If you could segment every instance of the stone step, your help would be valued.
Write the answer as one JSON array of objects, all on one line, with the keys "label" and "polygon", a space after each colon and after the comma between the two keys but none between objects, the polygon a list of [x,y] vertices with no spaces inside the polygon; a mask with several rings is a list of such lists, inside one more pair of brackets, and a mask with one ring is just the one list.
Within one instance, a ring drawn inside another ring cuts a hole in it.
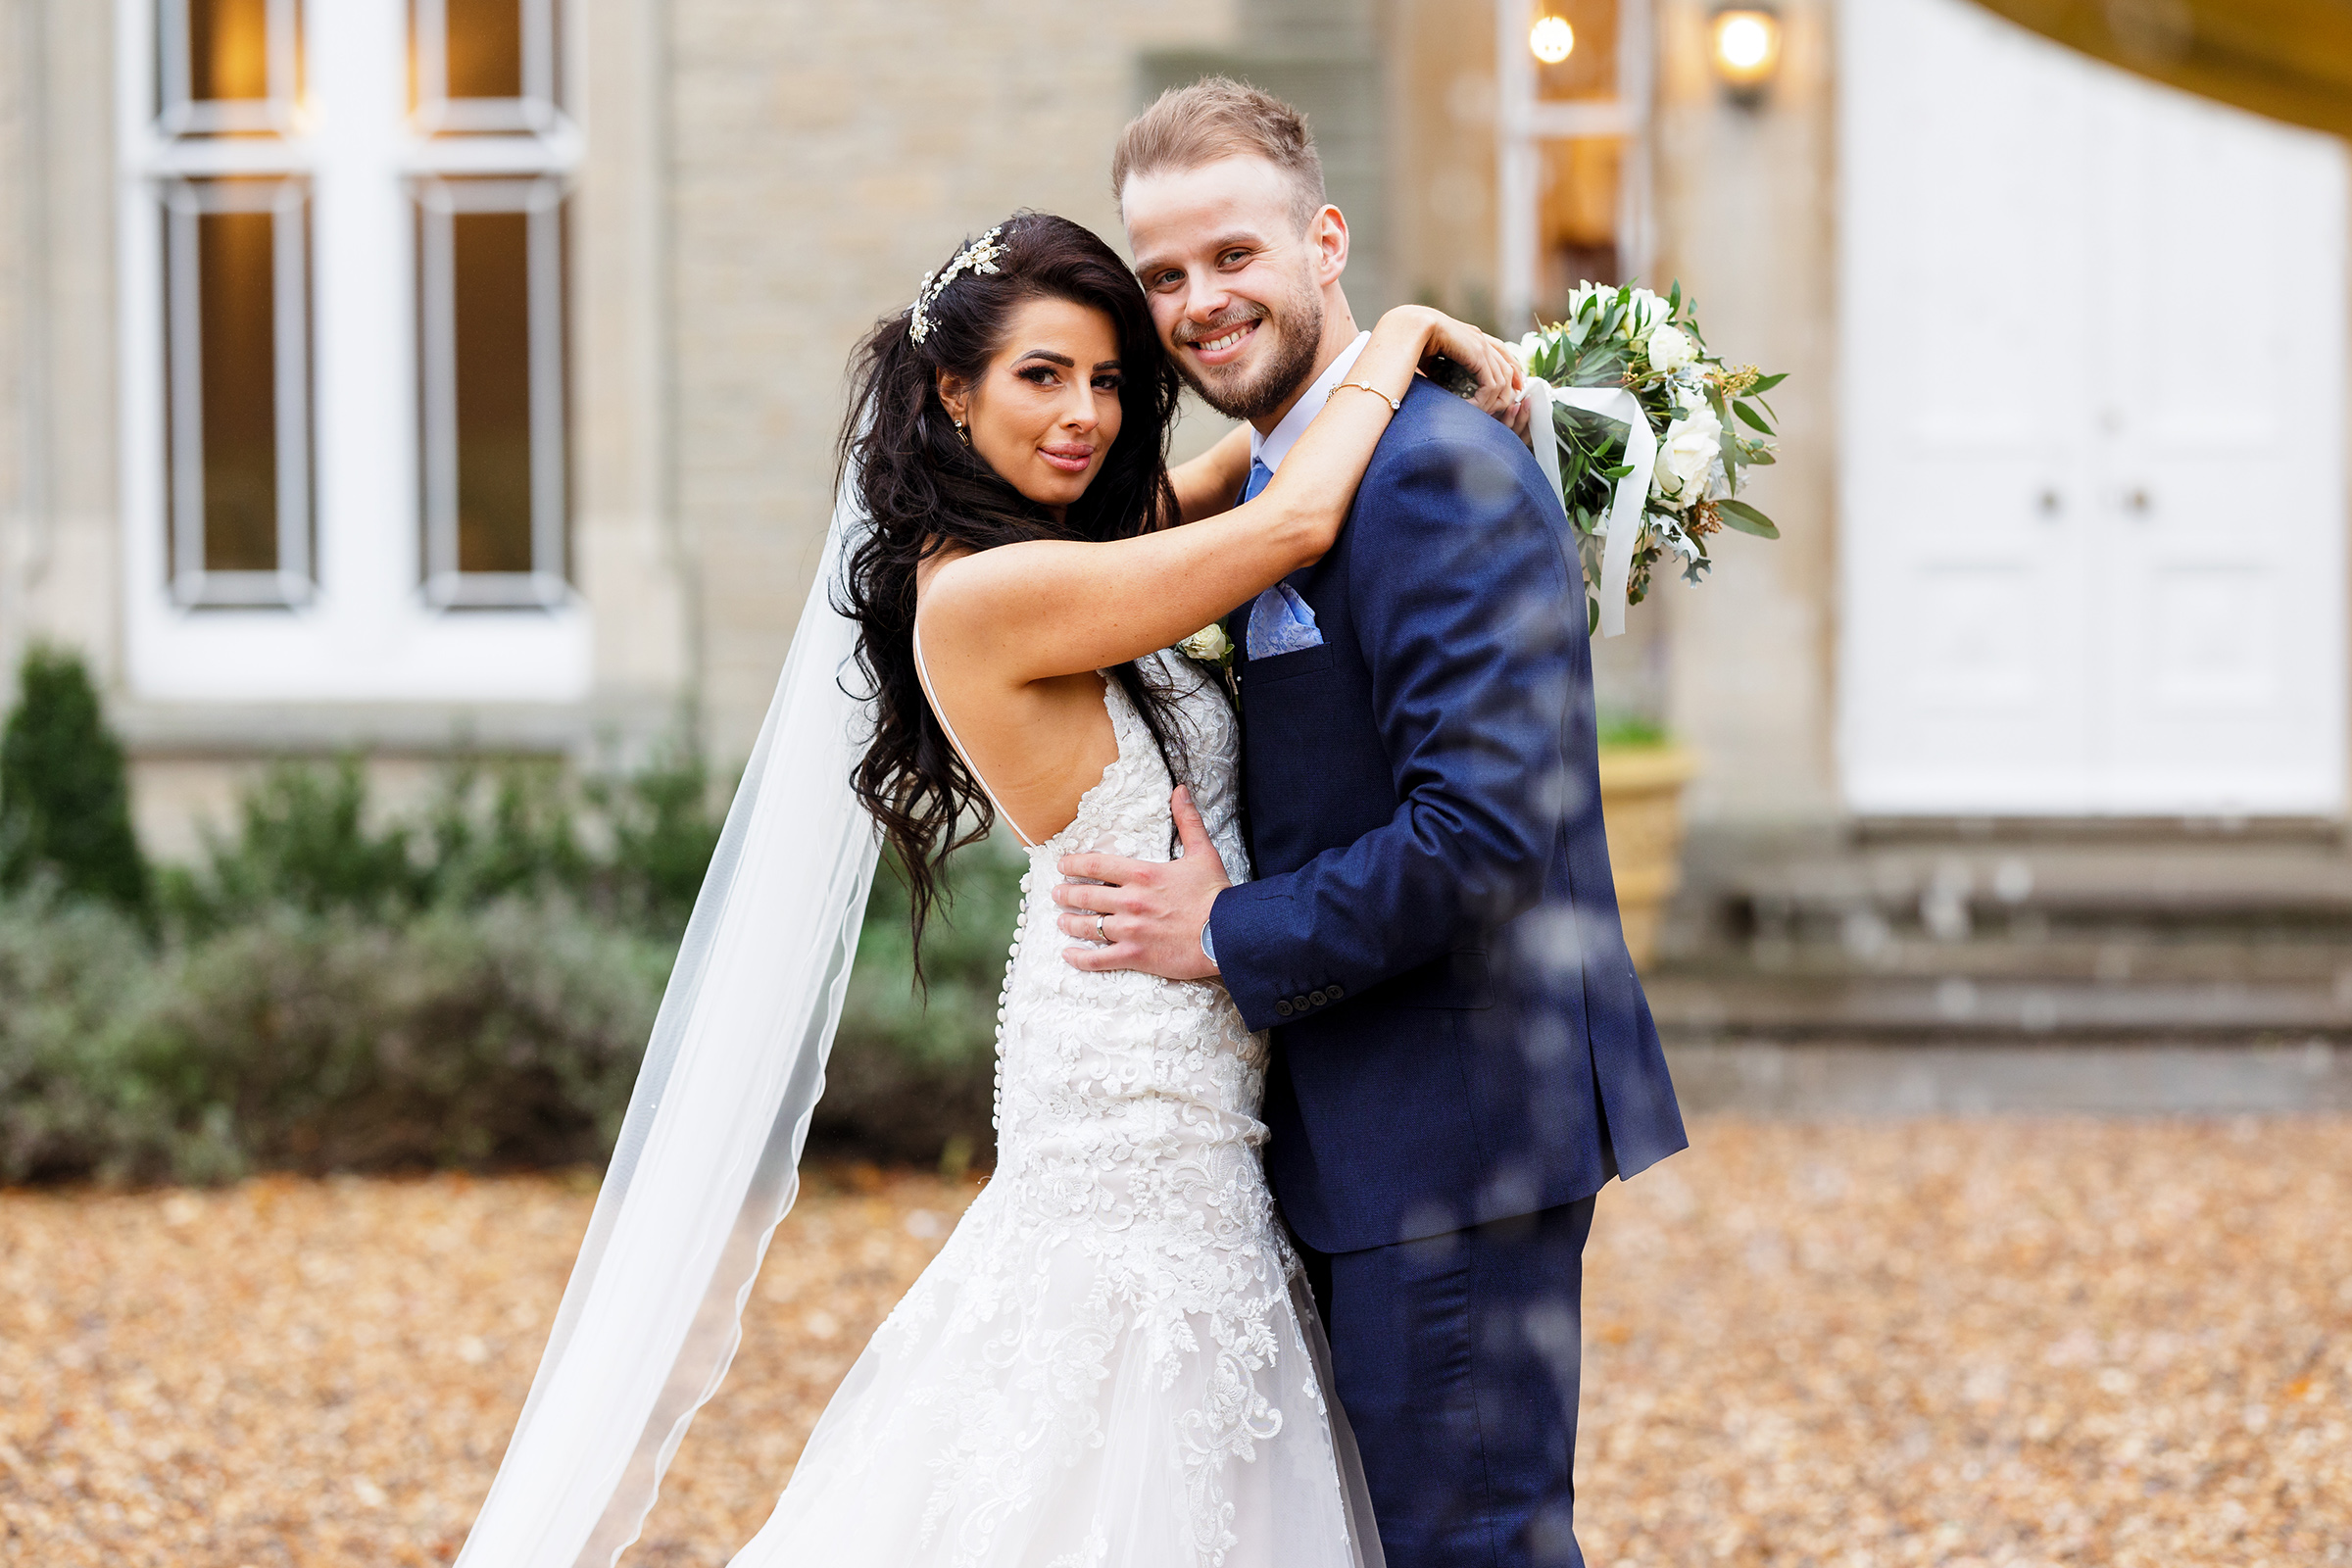
[{"label": "stone step", "polygon": [[1982,979],[1969,975],[1868,975],[1667,971],[1647,978],[1645,988],[1662,1035],[1672,1044],[1737,1040],[1869,1041],[1882,1044],[1993,1042],[2198,1042],[2225,1045],[2317,1041],[2352,1043],[2352,987],[2333,977],[2316,982],[2183,979],[2170,975],[2140,981]]},{"label": "stone step", "polygon": [[1669,1067],[1686,1112],[1728,1111],[1749,1116],[1835,1117],[2082,1114],[2138,1116],[2279,1115],[2352,1111],[2352,1049],[2318,1041],[2278,1047],[2155,1043],[2050,1046],[1995,1043],[1915,1044],[1895,1050],[1871,1042],[1809,1043],[1750,1042],[1668,1046]]},{"label": "stone step", "polygon": [[2157,931],[2187,928],[2299,930],[2352,934],[2352,858],[2331,842],[2225,843],[2161,842],[2104,844],[1984,843],[1861,845],[1841,854],[1778,861],[1741,871],[1724,891],[1749,928],[1768,937],[1818,940],[1875,922],[1895,933],[1917,931],[1949,941],[2024,927],[2019,935],[2100,928]]},{"label": "stone step", "polygon": [[1678,979],[1882,980],[1965,978],[1981,982],[2065,982],[2118,985],[2155,980],[2203,983],[2280,984],[2327,987],[2352,997],[2352,935],[2303,930],[2072,931],[2019,919],[1955,942],[1896,929],[1880,920],[1858,916],[1840,924],[1834,937],[1759,934],[1742,942],[1683,954],[1657,966],[1658,974]]}]

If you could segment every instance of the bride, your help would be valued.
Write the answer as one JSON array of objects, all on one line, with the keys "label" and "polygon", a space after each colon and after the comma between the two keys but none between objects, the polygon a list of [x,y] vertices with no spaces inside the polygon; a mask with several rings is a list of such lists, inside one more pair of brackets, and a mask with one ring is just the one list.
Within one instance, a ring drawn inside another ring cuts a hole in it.
[{"label": "bride", "polygon": [[[851,782],[908,880],[918,939],[948,853],[1002,819],[1028,847],[1030,867],[999,1013],[995,1177],[855,1364],[814,1429],[771,1518],[734,1563],[1053,1568],[1361,1568],[1382,1558],[1353,1441],[1329,1390],[1325,1335],[1260,1172],[1265,1037],[1250,1034],[1219,983],[1073,968],[1043,888],[1060,853],[1216,854],[1234,879],[1249,875],[1238,821],[1238,722],[1218,673],[1173,647],[1330,549],[1393,410],[1424,360],[1441,354],[1477,373],[1481,407],[1503,414],[1522,379],[1503,345],[1428,308],[1383,317],[1350,376],[1258,496],[1236,506],[1250,463],[1246,428],[1172,472],[1163,456],[1179,388],[1135,277],[1102,239],[1069,220],[1025,211],[959,252],[861,347],[846,435],[838,610],[853,623],[870,725]],[[581,1395],[596,1366],[658,1332],[598,1324],[599,1292],[658,1292],[668,1283],[655,1256],[687,1203],[655,1200],[642,1236],[626,1237],[645,1165],[692,1163],[691,1148],[663,1148],[656,1102],[711,1094],[675,1034],[727,958],[724,920],[758,860],[761,805],[738,837],[745,793],[778,788],[772,713],[688,940],[616,1156],[521,1425],[462,1562],[609,1561],[629,1539],[689,1415],[722,1372],[748,1273],[740,1255],[691,1292],[717,1350],[664,1352],[616,1450],[581,1426],[614,1401]],[[595,1536],[555,1521],[604,1506]]]}]

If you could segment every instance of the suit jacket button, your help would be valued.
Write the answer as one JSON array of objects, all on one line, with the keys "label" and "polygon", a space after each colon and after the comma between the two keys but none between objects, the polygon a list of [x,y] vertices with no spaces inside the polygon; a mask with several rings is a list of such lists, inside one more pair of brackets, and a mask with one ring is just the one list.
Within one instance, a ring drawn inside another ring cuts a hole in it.
[{"label": "suit jacket button", "polygon": [[1313,1005],[1320,1006],[1326,1004],[1329,999],[1326,991],[1319,989],[1309,994],[1309,1000]]},{"label": "suit jacket button", "polygon": [[1285,1017],[1291,1016],[1294,1011],[1293,1004],[1289,1000],[1285,999],[1276,1001],[1275,1009],[1278,1015]]},{"label": "suit jacket button", "polygon": [[1336,1002],[1342,1000],[1345,994],[1341,986],[1335,984],[1326,988],[1325,995],[1329,1002]]},{"label": "suit jacket button", "polygon": [[1306,995],[1302,994],[1292,999],[1292,1004],[1295,1009],[1300,1011],[1306,1010],[1309,1005],[1309,999]]}]

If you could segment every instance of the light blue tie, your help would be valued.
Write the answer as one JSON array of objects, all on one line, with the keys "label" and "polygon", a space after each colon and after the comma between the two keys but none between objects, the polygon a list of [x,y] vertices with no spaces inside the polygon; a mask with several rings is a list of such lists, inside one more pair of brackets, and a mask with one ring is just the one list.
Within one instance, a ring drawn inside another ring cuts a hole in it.
[{"label": "light blue tie", "polygon": [[[1245,627],[1246,657],[1255,660],[1322,645],[1312,611],[1288,584],[1278,584],[1262,593],[1253,603]],[[1273,475],[1261,459],[1254,459],[1242,501],[1245,505],[1262,492]]]}]

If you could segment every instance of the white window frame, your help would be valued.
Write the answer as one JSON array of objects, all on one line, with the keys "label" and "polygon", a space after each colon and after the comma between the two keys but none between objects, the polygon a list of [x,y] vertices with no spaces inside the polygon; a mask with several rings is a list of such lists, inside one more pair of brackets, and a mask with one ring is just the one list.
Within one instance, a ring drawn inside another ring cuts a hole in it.
[{"label": "white window frame", "polygon": [[251,132],[292,133],[300,74],[300,0],[265,0],[269,37],[266,69],[270,97],[261,103],[197,101],[193,99],[189,53],[191,45],[190,0],[159,0],[155,56],[159,73],[156,97],[161,106],[156,129],[169,136]]},{"label": "white window frame", "polygon": [[451,100],[447,95],[447,0],[414,0],[417,127],[429,134],[495,132],[554,133],[562,129],[565,119],[559,96],[557,0],[521,0],[521,97],[509,100]]},{"label": "white window frame", "polygon": [[[568,703],[586,698],[594,671],[589,609],[563,574],[564,432],[560,390],[547,413],[534,368],[534,459],[554,479],[534,473],[534,561],[558,564],[520,583],[436,584],[422,453],[434,398],[419,397],[418,194],[456,178],[523,184],[548,208],[569,188],[583,150],[576,111],[555,99],[558,83],[577,83],[578,19],[564,0],[517,0],[525,6],[525,87],[550,96],[510,114],[511,128],[459,126],[421,90],[411,112],[411,8],[433,0],[309,0],[299,6],[300,60],[271,59],[272,100],[257,109],[187,103],[184,0],[116,0],[122,473],[127,677],[136,696],[159,701]],[[309,192],[308,474],[316,501],[304,537],[303,592],[275,605],[233,604],[221,583],[192,597],[168,556],[167,198],[189,180],[227,175],[293,177]],[[534,311],[533,353],[549,355],[548,387],[561,389],[564,347],[560,305],[561,248],[532,246]],[[299,0],[269,0],[274,16],[292,17]]]},{"label": "white window frame", "polygon": [[[170,430],[171,595],[181,606],[285,607],[307,602],[312,595],[311,547],[312,481],[307,183],[297,174],[273,181],[198,182],[176,177],[162,181],[160,196],[166,210],[166,272]],[[277,567],[274,571],[208,571],[205,566],[201,310],[197,265],[199,220],[208,215],[264,212],[272,216],[273,284],[272,314],[275,395]]]},{"label": "white window frame", "polygon": [[1497,86],[1496,96],[1498,303],[1506,336],[1515,336],[1537,309],[1542,266],[1539,231],[1543,144],[1552,140],[1618,138],[1623,148],[1617,226],[1620,270],[1627,277],[1645,277],[1655,245],[1651,199],[1652,11],[1650,0],[1617,0],[1617,96],[1606,100],[1548,102],[1540,99],[1540,70],[1529,46],[1529,33],[1541,10],[1538,0],[1495,0]]},{"label": "white window frame", "polygon": [[[565,404],[564,352],[562,181],[551,174],[525,178],[417,179],[412,185],[419,219],[424,549],[426,597],[437,606],[556,605],[570,595],[564,570],[566,522]],[[526,217],[526,263],[530,275],[529,356],[533,570],[521,574],[459,571],[459,499],[454,220],[461,213],[518,213]]]}]

